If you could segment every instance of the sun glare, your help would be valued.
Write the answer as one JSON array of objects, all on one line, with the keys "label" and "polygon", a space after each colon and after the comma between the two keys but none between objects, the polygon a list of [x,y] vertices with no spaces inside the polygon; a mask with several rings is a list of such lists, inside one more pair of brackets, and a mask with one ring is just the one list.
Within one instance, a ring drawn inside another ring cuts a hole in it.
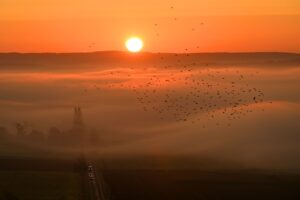
[{"label": "sun glare", "polygon": [[126,42],[126,44],[125,44],[127,49],[129,50],[127,51],[133,52],[137,52],[141,51],[141,50],[143,46],[143,42],[140,38],[136,37],[131,37],[133,38],[129,38]]}]

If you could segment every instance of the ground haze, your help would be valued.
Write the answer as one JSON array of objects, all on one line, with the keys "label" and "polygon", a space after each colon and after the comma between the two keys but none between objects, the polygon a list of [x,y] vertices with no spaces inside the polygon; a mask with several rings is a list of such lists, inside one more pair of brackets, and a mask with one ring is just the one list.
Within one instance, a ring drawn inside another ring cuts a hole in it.
[{"label": "ground haze", "polygon": [[[300,183],[299,136],[300,102],[300,55],[289,53],[149,53],[130,54],[126,52],[112,51],[108,52],[78,53],[0,53],[0,199],[88,199],[90,191],[85,167],[90,165],[95,167],[95,175],[104,177],[99,183],[104,185],[106,197],[112,199],[266,199],[298,199]],[[32,192],[31,187],[36,188],[36,192]]]}]

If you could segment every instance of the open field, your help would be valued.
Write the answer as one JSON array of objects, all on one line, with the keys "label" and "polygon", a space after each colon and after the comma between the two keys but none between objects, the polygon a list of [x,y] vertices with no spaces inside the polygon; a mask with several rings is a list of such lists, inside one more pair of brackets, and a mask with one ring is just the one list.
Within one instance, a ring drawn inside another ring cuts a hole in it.
[{"label": "open field", "polygon": [[6,158],[0,160],[1,165],[0,170],[0,200],[19,200],[17,199],[25,200],[40,200],[45,199],[54,200],[74,200],[79,199],[81,191],[80,175],[75,171],[71,161],[56,160],[11,159]]},{"label": "open field", "polygon": [[[124,164],[119,164],[117,169],[113,164],[106,162],[102,166],[101,172],[103,175],[110,194],[110,199],[117,200],[133,200],[138,199],[148,200],[153,199],[157,200],[196,199],[219,199],[223,200],[248,199],[300,199],[300,175],[296,174],[271,171],[256,170],[218,169],[213,170],[203,169],[160,169],[149,161],[143,165],[150,167],[147,169],[142,167],[134,169],[131,165],[126,167]],[[88,195],[82,194],[86,192],[82,186],[82,178],[78,170],[75,160],[67,160],[16,158],[0,158],[0,200],[41,200],[45,199],[70,200],[85,199]]]},{"label": "open field", "polygon": [[263,172],[224,171],[218,171],[214,172],[210,171],[184,170],[171,170],[167,171],[163,170],[106,170],[104,173],[106,179],[115,200],[126,200],[139,199],[148,200],[152,199],[159,200],[170,200],[183,199],[188,200],[197,199],[204,200],[208,199],[233,200],[247,200],[260,199],[264,200],[269,199],[300,199],[300,175],[288,175]]},{"label": "open field", "polygon": [[6,197],[13,195],[13,196],[19,197],[15,199],[22,199],[26,200],[33,199],[60,199],[64,199],[73,200],[78,199],[80,188],[79,178],[78,174],[70,172],[50,172],[20,171],[0,171],[0,185],[2,196],[0,199],[10,199]]}]

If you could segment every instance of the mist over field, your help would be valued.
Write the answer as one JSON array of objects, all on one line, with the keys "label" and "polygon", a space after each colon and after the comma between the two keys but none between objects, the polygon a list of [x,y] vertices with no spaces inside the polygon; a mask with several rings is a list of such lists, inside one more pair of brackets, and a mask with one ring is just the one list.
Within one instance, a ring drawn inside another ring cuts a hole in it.
[{"label": "mist over field", "polygon": [[[94,52],[96,53],[42,54],[0,54],[0,156],[19,155],[28,156],[38,154],[37,149],[59,152],[69,152],[80,151],[80,145],[76,144],[76,136],[69,131],[73,125],[73,109],[77,106],[81,107],[87,137],[85,147],[100,157],[114,158],[141,157],[154,156],[162,166],[173,167],[197,168],[205,165],[201,160],[213,160],[212,165],[218,169],[217,162],[238,168],[248,168],[294,170],[300,170],[299,150],[300,136],[300,54],[271,53],[165,54],[142,53],[137,55],[120,52]],[[174,161],[170,157],[190,160],[185,163]],[[23,131],[25,139],[20,139],[18,132]],[[53,137],[56,133],[60,135],[60,139]]]}]

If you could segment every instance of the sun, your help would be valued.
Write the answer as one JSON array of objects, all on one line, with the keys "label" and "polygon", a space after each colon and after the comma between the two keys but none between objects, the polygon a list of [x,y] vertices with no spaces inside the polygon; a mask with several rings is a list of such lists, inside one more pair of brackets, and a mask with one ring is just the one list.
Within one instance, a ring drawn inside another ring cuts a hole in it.
[{"label": "sun", "polygon": [[128,50],[128,51],[136,53],[137,52],[141,51],[141,50],[143,47],[143,42],[140,38],[136,37],[132,37],[128,39],[127,38],[125,45]]}]

